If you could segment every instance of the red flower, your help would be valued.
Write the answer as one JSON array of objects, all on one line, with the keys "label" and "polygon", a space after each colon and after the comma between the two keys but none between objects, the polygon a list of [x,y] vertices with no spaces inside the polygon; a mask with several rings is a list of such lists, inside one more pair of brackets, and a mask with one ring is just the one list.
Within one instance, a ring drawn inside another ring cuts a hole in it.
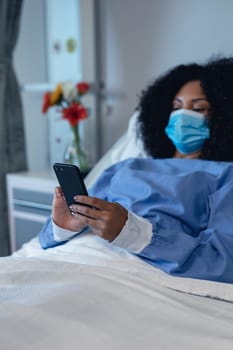
[{"label": "red flower", "polygon": [[81,82],[76,85],[76,86],[79,94],[82,95],[86,94],[89,90],[90,89],[90,85],[88,83],[84,82]]},{"label": "red flower", "polygon": [[68,107],[63,109],[63,118],[68,120],[71,125],[72,126],[76,126],[79,122],[79,121],[87,118],[87,110],[79,103],[74,102]]},{"label": "red flower", "polygon": [[50,92],[48,92],[44,94],[42,109],[42,113],[46,113],[48,109],[50,106]]}]

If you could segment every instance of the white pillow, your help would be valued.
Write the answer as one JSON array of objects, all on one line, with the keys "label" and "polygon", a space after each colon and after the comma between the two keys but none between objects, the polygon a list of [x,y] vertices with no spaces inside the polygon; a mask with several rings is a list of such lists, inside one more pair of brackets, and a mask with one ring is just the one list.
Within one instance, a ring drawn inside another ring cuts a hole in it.
[{"label": "white pillow", "polygon": [[143,144],[137,133],[137,120],[139,113],[137,110],[131,117],[129,121],[127,132],[120,137],[120,138],[107,152],[97,163],[94,167],[86,177],[85,182],[88,188],[92,185],[103,171],[108,167],[115,163],[131,157],[148,157],[144,149]]}]

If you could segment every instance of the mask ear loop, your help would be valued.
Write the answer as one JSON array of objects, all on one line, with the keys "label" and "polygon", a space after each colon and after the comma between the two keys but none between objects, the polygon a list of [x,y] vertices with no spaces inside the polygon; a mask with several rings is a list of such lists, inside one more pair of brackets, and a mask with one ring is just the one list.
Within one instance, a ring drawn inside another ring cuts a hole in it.
[{"label": "mask ear loop", "polygon": [[209,125],[210,118],[211,120],[212,112],[213,112],[212,107],[208,107],[210,108],[207,108],[208,114],[205,115],[203,114],[205,118],[205,119],[208,123]]},{"label": "mask ear loop", "polygon": [[209,115],[204,115],[204,120],[205,124],[209,127],[210,122],[211,118],[211,116]]}]

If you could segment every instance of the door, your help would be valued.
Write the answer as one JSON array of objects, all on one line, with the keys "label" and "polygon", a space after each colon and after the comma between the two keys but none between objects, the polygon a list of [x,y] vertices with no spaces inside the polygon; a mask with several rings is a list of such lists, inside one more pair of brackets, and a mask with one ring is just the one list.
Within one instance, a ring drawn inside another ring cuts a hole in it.
[{"label": "door", "polygon": [[98,157],[98,140],[97,136],[98,124],[96,109],[96,60],[94,0],[45,0],[41,1],[33,0],[24,0],[20,33],[15,55],[15,66],[21,88],[24,108],[25,126],[29,170],[38,170],[50,167],[55,161],[62,161],[66,146],[69,141],[70,129],[68,122],[61,119],[60,115],[54,110],[50,110],[47,116],[42,115],[41,108],[44,93],[54,88],[57,83],[71,80],[75,82],[84,81],[91,83],[94,88],[92,93],[85,97],[83,101],[90,111],[90,116],[82,123],[81,132],[85,149],[89,155],[90,163],[94,164]]}]

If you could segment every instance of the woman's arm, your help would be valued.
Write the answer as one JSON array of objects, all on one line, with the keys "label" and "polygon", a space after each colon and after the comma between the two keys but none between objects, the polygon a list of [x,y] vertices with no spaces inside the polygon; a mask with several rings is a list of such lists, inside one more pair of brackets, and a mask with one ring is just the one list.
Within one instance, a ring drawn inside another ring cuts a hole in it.
[{"label": "woman's arm", "polygon": [[[116,237],[124,226],[127,220],[128,214],[127,210],[117,203],[109,203],[103,199],[107,196],[106,192],[112,177],[111,167],[106,170],[96,183],[96,187],[98,190],[98,195],[102,200],[98,198],[85,196],[76,198],[81,202],[86,200],[88,205],[90,205],[94,208],[89,208],[89,217],[85,216],[85,212],[86,208],[82,206],[73,207],[73,212],[68,208],[60,187],[56,187],[52,205],[52,215],[47,220],[41,231],[39,233],[39,241],[43,249],[49,248],[66,243],[69,240],[81,233],[85,231],[91,227],[92,232],[110,241]],[[108,230],[110,225],[111,231]],[[113,167],[117,169],[117,165]]]},{"label": "woman's arm", "polygon": [[[140,216],[132,215],[129,211],[130,220],[128,220],[127,229],[121,229],[120,233],[115,238],[102,235],[102,237],[112,242],[111,244],[127,249],[136,254],[146,262],[151,264],[175,276],[187,277],[233,283],[233,199],[233,180],[221,186],[220,185],[219,189],[208,195],[201,191],[197,198],[197,202],[189,202],[189,209],[186,215],[190,216],[190,222],[195,222],[195,218],[200,221],[200,227],[195,225],[196,232],[190,228],[189,232],[186,225],[179,216],[175,217],[169,213],[157,210],[151,219],[153,226],[147,220],[143,220]],[[199,209],[197,209],[197,203],[206,203],[206,210],[204,210],[205,205],[201,204]],[[111,218],[109,218],[108,229],[111,230]],[[117,221],[118,214],[114,217]],[[83,197],[84,202],[87,199]]]},{"label": "woman's arm", "polygon": [[[78,226],[71,226],[77,229],[81,227],[90,226],[95,234],[107,240],[112,244],[120,246],[136,254],[145,261],[173,275],[227,282],[233,283],[233,215],[233,181],[229,182],[229,176],[217,177],[203,171],[191,172],[176,177],[172,174],[165,178],[167,172],[163,174],[163,178],[146,174],[146,182],[137,177],[137,171],[133,168],[133,177],[126,179],[126,172],[124,168],[117,178],[110,173],[102,177],[95,187],[91,197],[83,196],[76,198],[81,202],[91,205],[95,208],[88,208],[78,205],[73,207],[75,214],[71,221]],[[133,225],[139,226],[138,235],[132,234],[134,230],[127,230],[126,227],[133,227],[130,212],[136,213]],[[142,216],[147,220],[147,225],[137,225]],[[136,185],[131,183],[135,177]],[[113,203],[118,200],[121,205]],[[98,199],[99,195],[103,199]]]},{"label": "woman's arm", "polygon": [[200,231],[198,235],[193,236],[174,228],[168,230],[161,227],[156,231],[154,226],[153,235],[150,244],[136,254],[145,261],[175,276],[187,277],[233,283],[233,199],[233,180],[227,184],[209,196],[209,204],[208,221],[206,227]]}]

